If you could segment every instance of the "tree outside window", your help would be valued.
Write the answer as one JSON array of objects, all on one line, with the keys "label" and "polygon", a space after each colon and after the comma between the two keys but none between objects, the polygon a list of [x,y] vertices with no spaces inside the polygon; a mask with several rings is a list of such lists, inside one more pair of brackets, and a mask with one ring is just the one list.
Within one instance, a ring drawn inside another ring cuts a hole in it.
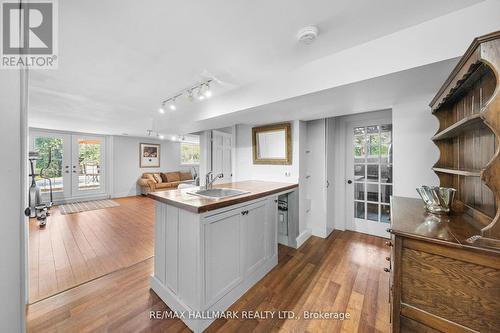
[{"label": "tree outside window", "polygon": [[200,160],[200,145],[195,143],[191,143],[181,142],[180,144],[180,148],[181,164],[184,165],[195,165],[199,164]]}]

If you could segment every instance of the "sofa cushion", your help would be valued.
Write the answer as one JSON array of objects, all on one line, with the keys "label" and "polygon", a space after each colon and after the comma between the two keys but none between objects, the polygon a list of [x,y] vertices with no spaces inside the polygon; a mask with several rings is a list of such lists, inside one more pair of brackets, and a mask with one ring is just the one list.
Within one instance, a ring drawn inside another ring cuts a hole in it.
[{"label": "sofa cushion", "polygon": [[156,184],[156,189],[165,189],[173,187],[172,184],[172,183],[165,182],[163,183]]},{"label": "sofa cushion", "polygon": [[166,175],[168,182],[173,182],[180,181],[180,173],[178,172],[167,172]]},{"label": "sofa cushion", "polygon": [[190,180],[192,179],[192,175],[191,172],[187,171],[189,172],[180,172],[180,180],[182,181],[186,180]]},{"label": "sofa cushion", "polygon": [[155,183],[157,183],[156,179],[154,178],[153,174],[149,173],[144,173],[142,178],[143,178],[153,181]]},{"label": "sofa cushion", "polygon": [[162,178],[159,173],[155,173],[154,175],[153,173],[153,176],[157,183],[162,183],[162,181],[163,183]]}]

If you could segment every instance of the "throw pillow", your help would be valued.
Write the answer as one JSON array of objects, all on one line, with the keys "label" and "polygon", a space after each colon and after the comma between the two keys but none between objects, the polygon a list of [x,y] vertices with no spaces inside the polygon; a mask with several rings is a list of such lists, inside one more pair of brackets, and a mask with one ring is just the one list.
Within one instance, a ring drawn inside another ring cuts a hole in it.
[{"label": "throw pillow", "polygon": [[159,173],[155,173],[154,175],[153,173],[153,176],[157,183],[162,183],[162,178]]},{"label": "throw pillow", "polygon": [[161,179],[162,177],[162,182],[167,183],[165,182],[169,182],[168,181],[166,174],[167,173],[160,173]]},{"label": "throw pillow", "polygon": [[144,174],[143,178],[153,181],[154,183],[158,183],[157,182],[153,175],[151,174]]}]

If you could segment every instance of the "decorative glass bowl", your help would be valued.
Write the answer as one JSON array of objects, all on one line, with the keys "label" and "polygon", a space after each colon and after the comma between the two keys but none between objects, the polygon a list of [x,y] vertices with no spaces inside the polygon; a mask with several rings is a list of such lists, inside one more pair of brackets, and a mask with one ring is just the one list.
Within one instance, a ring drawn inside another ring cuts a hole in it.
[{"label": "decorative glass bowl", "polygon": [[437,214],[448,214],[452,205],[456,191],[457,190],[453,188],[439,187],[435,186],[431,187],[423,185],[423,186],[416,188],[417,191],[424,202],[426,208],[430,213]]}]

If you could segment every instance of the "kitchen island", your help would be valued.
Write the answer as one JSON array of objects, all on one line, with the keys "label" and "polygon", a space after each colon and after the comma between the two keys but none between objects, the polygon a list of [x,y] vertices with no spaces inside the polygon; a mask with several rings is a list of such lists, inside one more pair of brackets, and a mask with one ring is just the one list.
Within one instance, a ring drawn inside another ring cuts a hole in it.
[{"label": "kitchen island", "polygon": [[258,181],[245,181],[214,186],[214,188],[223,188],[243,191],[243,194],[219,199],[214,199],[195,195],[197,188],[192,188],[151,193],[148,196],[157,201],[156,208],[154,273],[150,280],[150,286],[156,293],[185,323],[193,332],[200,332],[205,329],[249,289],[267,274],[277,263],[277,228],[278,196],[289,192],[298,198],[298,185],[294,184]]}]

